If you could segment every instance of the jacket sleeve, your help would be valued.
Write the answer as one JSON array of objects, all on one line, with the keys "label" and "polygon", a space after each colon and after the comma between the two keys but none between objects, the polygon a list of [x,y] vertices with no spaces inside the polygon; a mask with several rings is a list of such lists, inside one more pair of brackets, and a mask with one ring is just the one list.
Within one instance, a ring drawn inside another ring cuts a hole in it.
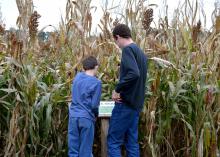
[{"label": "jacket sleeve", "polygon": [[100,103],[101,93],[102,85],[100,80],[96,85],[94,89],[94,93],[92,97],[92,111],[95,115],[96,118],[98,115],[98,110]]},{"label": "jacket sleeve", "polygon": [[120,80],[116,87],[115,91],[118,93],[120,93],[121,90],[125,90],[129,88],[133,84],[137,81],[140,76],[140,72],[134,55],[130,47],[126,47],[128,48],[123,49],[122,54],[121,65],[125,71],[126,73],[124,77],[122,78],[120,78]]}]

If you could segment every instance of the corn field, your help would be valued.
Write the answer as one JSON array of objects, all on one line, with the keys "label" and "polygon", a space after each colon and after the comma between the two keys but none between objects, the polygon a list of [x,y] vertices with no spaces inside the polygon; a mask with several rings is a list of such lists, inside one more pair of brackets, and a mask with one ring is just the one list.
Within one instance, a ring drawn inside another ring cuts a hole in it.
[{"label": "corn field", "polygon": [[[71,99],[71,83],[76,73],[82,69],[80,61],[90,54],[96,56],[100,63],[98,77],[103,81],[102,100],[110,100],[112,91],[118,80],[120,57],[120,50],[115,44],[111,33],[114,26],[121,22],[130,26],[134,41],[142,48],[149,59],[148,66],[148,74],[146,92],[146,99],[139,123],[139,138],[141,153],[141,157],[220,157],[220,12],[220,8],[216,7],[212,14],[213,29],[207,30],[204,26],[204,18],[199,19],[202,14],[197,1],[185,0],[183,4],[176,9],[171,20],[166,15],[157,21],[154,17],[154,5],[146,4],[145,0],[128,0],[122,11],[115,16],[114,8],[103,8],[102,18],[97,26],[101,31],[94,35],[92,31],[93,19],[92,13],[95,8],[90,5],[92,0],[67,0],[65,17],[61,18],[59,26],[46,37],[42,38],[45,28],[54,26],[48,26],[38,31],[38,21],[41,15],[34,8],[32,0],[16,0],[19,13],[17,21],[18,31],[6,31],[3,24],[0,25],[0,157],[29,156],[67,156],[68,103]],[[94,156],[99,157],[101,152],[100,135],[100,119],[96,124],[96,134],[93,148]]]}]

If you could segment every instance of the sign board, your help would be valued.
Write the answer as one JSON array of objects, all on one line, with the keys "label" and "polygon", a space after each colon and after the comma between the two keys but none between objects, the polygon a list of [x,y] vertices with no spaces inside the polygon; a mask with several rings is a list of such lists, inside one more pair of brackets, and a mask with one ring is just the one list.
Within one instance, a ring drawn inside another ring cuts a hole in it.
[{"label": "sign board", "polygon": [[115,103],[114,101],[100,101],[99,112],[99,117],[111,117],[112,111],[114,107]]}]

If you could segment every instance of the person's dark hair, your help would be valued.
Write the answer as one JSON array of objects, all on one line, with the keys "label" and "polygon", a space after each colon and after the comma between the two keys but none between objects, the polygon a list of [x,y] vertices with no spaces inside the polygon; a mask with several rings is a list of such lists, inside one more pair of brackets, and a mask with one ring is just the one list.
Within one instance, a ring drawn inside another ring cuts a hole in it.
[{"label": "person's dark hair", "polygon": [[82,61],[83,69],[86,70],[91,70],[95,68],[98,64],[98,63],[95,57],[91,56],[90,56],[86,58]]},{"label": "person's dark hair", "polygon": [[115,26],[115,29],[114,27],[112,34],[113,32],[113,36],[116,40],[117,39],[117,35],[121,36],[119,37],[127,38],[131,38],[131,32],[128,26],[124,24],[117,24],[119,25]]}]

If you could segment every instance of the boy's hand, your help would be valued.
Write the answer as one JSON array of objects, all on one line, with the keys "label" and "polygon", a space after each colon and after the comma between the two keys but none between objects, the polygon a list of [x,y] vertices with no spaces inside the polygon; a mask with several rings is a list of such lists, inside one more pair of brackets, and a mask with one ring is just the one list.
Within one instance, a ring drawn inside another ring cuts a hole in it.
[{"label": "boy's hand", "polygon": [[116,102],[120,102],[122,100],[120,96],[120,93],[118,93],[114,90],[113,89],[112,96],[112,100]]}]

